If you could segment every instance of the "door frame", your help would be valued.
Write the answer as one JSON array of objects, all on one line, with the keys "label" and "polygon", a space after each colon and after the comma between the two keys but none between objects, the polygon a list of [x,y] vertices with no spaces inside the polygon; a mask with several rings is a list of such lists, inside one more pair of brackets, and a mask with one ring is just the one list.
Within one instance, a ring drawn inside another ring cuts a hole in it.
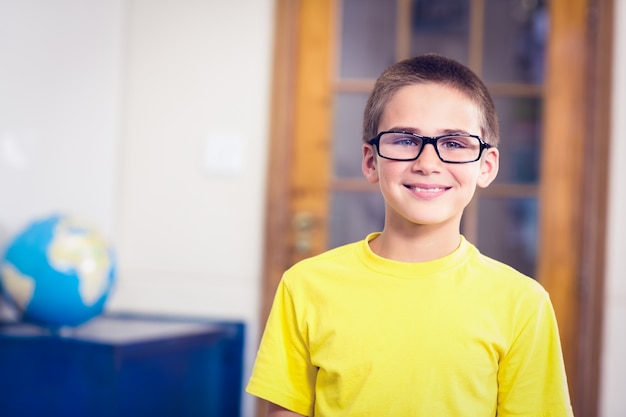
[{"label": "door frame", "polygon": [[[540,198],[540,251],[537,278],[550,293],[558,320],[574,410],[576,416],[597,416],[603,302],[607,196],[607,159],[610,134],[611,72],[612,56],[613,0],[551,0],[549,4],[551,20],[544,100],[544,148],[542,152]],[[334,26],[334,0],[276,0],[275,34],[267,193],[261,323],[266,323],[276,288],[284,270],[290,266],[296,238],[292,221],[297,209],[291,199],[298,190],[293,178],[293,164],[298,162],[295,136],[310,126],[330,132],[330,109],[318,109],[325,99],[329,108],[331,98],[310,87],[332,82],[330,60],[333,55],[329,25],[318,25],[324,20]],[[328,58],[321,62],[329,71],[303,71],[310,63],[324,56]],[[314,243],[312,251],[316,252],[320,246]],[[325,235],[315,235],[320,242]]]}]

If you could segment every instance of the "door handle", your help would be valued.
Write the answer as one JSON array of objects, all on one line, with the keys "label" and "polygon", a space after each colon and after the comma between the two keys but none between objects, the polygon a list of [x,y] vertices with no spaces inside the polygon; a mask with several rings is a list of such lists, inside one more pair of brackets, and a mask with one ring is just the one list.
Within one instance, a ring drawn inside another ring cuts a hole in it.
[{"label": "door handle", "polygon": [[300,254],[307,254],[311,252],[312,246],[313,231],[315,224],[315,218],[310,212],[300,212],[295,214],[293,221],[293,225],[295,232],[295,243],[294,247],[296,252]]}]

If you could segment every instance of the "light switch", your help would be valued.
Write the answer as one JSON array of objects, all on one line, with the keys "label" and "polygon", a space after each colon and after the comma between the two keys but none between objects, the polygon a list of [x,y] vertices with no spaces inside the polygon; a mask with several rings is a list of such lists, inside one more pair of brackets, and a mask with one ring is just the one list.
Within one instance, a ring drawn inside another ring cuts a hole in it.
[{"label": "light switch", "polygon": [[245,141],[240,134],[228,133],[212,133],[206,136],[203,154],[203,165],[207,173],[215,175],[234,176],[242,174],[244,167]]}]

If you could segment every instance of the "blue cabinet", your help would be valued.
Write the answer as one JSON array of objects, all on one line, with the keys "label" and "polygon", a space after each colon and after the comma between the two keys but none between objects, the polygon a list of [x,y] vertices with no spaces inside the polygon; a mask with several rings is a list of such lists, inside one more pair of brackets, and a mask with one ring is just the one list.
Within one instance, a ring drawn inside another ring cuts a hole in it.
[{"label": "blue cabinet", "polygon": [[240,413],[240,400],[242,387],[244,324],[239,322],[169,319],[161,317],[113,316],[101,316],[79,327],[54,334],[41,328],[25,324],[0,324],[0,416],[85,417],[162,416],[172,417],[201,416],[238,417]]}]

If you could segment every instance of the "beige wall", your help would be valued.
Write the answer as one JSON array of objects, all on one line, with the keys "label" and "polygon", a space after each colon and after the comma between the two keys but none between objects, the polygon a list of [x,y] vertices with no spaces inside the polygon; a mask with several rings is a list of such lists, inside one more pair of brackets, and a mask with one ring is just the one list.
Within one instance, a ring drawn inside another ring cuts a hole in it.
[{"label": "beige wall", "polygon": [[113,307],[249,318],[257,313],[257,297],[260,278],[266,148],[268,129],[272,2],[255,0],[232,2],[194,0],[174,1],[128,0],[126,4],[125,65],[119,152],[119,175],[116,218],[121,280]]},{"label": "beige wall", "polygon": [[[127,0],[126,7],[122,117],[119,142],[119,174],[116,217],[120,272],[116,294],[109,304],[111,310],[135,311],[198,316],[234,318],[247,321],[248,335],[246,375],[256,351],[262,260],[262,242],[268,133],[273,7],[272,0],[243,0],[230,2],[218,0]],[[251,399],[247,397],[244,415],[251,410]]]},{"label": "beige wall", "polygon": [[115,169],[117,164],[116,145],[119,123],[123,6],[121,0],[83,2],[79,0],[50,1],[42,0],[0,0],[0,249],[10,237],[34,218],[58,212],[66,212],[84,216],[111,237],[115,222],[114,210],[116,198]]},{"label": "beige wall", "polygon": [[[272,54],[273,0],[53,0],[0,0],[0,247],[31,219],[54,212],[68,212],[91,221],[112,240],[118,255],[118,282],[107,306],[109,310],[241,319],[247,323],[246,374],[254,356],[257,338],[269,112],[269,87]],[[252,400],[246,396],[243,415],[251,415]],[[0,315],[12,315],[10,309],[0,300]]]}]

